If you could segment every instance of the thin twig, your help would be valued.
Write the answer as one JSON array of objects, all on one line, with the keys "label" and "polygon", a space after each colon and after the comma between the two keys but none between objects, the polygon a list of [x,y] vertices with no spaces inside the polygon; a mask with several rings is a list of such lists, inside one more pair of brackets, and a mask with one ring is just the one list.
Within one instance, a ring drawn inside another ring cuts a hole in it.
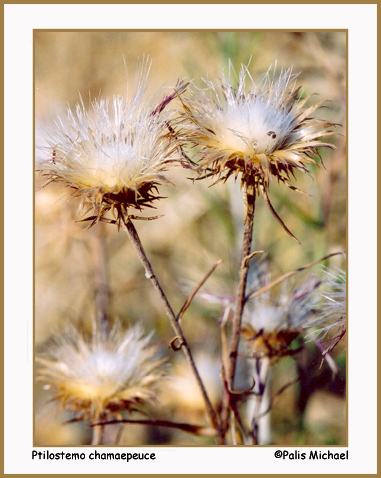
[{"label": "thin twig", "polygon": [[137,232],[133,224],[128,217],[127,220],[123,219],[123,225],[142,264],[145,270],[146,278],[150,280],[154,287],[160,299],[164,306],[172,327],[182,343],[181,347],[186,357],[196,379],[204,400],[208,416],[212,425],[215,430],[219,430],[217,415],[208,396],[204,385],[197,370],[191,351],[180,325],[177,320],[172,308],[158,280],[146,255]]},{"label": "thin twig", "polygon": [[176,320],[180,321],[183,315],[187,309],[190,305],[193,299],[197,293],[207,280],[212,274],[218,266],[218,265],[222,263],[222,260],[218,260],[212,267],[209,271],[201,281],[195,288],[191,293],[184,304],[179,313]]},{"label": "thin twig", "polygon": [[233,421],[235,425],[235,422],[238,426],[238,430],[240,434],[242,445],[245,441],[246,437],[246,431],[242,420],[239,413],[238,408],[236,405],[233,411],[232,410],[233,416]]},{"label": "thin twig", "polygon": [[[331,348],[326,349],[324,345],[322,344],[320,340],[315,337],[314,336],[313,340],[322,353],[323,358],[322,359],[320,366],[321,367],[324,361],[325,360],[326,360],[328,365],[330,368],[332,372],[334,377],[338,374],[339,370],[339,368],[329,352],[330,352]],[[334,348],[345,333],[345,331],[341,334],[333,339],[337,341],[333,343],[333,348]]]},{"label": "thin twig", "polygon": [[265,253],[267,252],[264,250],[260,250],[258,251],[254,251],[245,258],[245,267],[249,267],[249,262],[252,258],[258,254]]},{"label": "thin twig", "polygon": [[[227,324],[231,310],[231,305],[228,305],[225,309],[222,317],[220,326],[221,330],[221,335],[222,357],[222,362],[223,370],[227,371],[228,363],[228,350],[227,329],[226,331]],[[224,379],[225,375],[223,372],[222,376]]]},{"label": "thin twig", "polygon": [[268,196],[267,191],[265,187],[261,188],[263,196],[270,210],[273,215],[281,225],[286,232],[299,244],[301,245],[300,241],[295,237],[293,233],[289,230],[283,221],[276,212],[272,205]]},{"label": "thin twig", "polygon": [[227,389],[227,372],[229,360],[228,359],[228,344],[227,331],[226,329],[227,323],[231,309],[231,305],[229,305],[225,308],[221,323],[221,343],[222,349],[221,356],[222,360],[221,367],[221,375],[224,388],[226,393],[225,394],[222,408],[220,418],[221,422],[222,438],[224,445],[225,436],[227,431],[230,411],[229,405],[230,403],[230,398],[229,393]]},{"label": "thin twig", "polygon": [[115,420],[106,421],[93,424],[89,425],[95,429],[104,427],[105,425],[120,424],[124,423],[133,424],[148,425],[165,427],[170,428],[175,428],[181,430],[185,432],[194,434],[200,436],[214,437],[217,435],[217,431],[215,429],[208,427],[183,423],[179,423],[166,420],[131,419],[125,419],[119,420],[115,419]]},{"label": "thin twig", "polygon": [[257,419],[259,419],[266,415],[268,413],[269,413],[273,405],[276,400],[285,390],[299,381],[301,379],[298,377],[289,382],[283,386],[271,397],[270,402],[268,408],[259,415],[258,415]]}]

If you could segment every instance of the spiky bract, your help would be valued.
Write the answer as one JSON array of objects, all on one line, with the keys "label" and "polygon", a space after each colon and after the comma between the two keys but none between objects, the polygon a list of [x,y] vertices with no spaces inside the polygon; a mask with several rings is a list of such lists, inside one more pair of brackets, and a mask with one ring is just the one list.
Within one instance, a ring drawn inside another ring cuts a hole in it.
[{"label": "spiky bract", "polygon": [[38,370],[37,379],[53,391],[55,400],[60,401],[63,409],[75,412],[77,419],[90,419],[94,421],[113,417],[121,418],[120,411],[131,410],[148,401],[152,401],[156,398],[155,388],[164,373],[163,360],[158,358],[156,346],[150,345],[150,336],[144,336],[139,325],[123,331],[119,322],[116,322],[110,332],[100,332],[94,329],[91,337],[87,337],[73,326],[68,326],[64,332],[58,335],[48,347],[45,353],[37,358]]}]

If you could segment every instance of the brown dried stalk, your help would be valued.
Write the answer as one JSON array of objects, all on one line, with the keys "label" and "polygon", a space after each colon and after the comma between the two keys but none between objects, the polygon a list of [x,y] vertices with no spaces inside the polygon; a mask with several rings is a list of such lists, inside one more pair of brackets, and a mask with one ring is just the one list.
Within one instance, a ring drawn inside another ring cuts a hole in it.
[{"label": "brown dried stalk", "polygon": [[241,329],[242,316],[245,302],[247,276],[249,268],[249,261],[247,260],[250,256],[253,232],[253,226],[255,207],[255,198],[256,200],[254,185],[245,185],[244,196],[246,208],[244,228],[244,232],[239,280],[236,297],[236,301],[232,325],[232,334],[229,353],[228,384],[230,389],[234,390],[234,380]]},{"label": "brown dried stalk", "polygon": [[212,405],[197,369],[189,346],[174,312],[158,280],[146,255],[137,232],[133,224],[129,218],[125,219],[123,217],[123,225],[142,264],[145,270],[146,278],[150,280],[154,287],[160,299],[164,306],[172,327],[181,343],[177,349],[182,348],[183,351],[195,377],[203,397],[206,408],[206,412],[213,427],[217,432],[219,429],[219,425],[217,415]]},{"label": "brown dried stalk", "polygon": [[254,184],[249,183],[245,183],[243,193],[244,197],[245,209],[244,232],[239,279],[236,296],[236,300],[232,322],[232,331],[228,357],[224,357],[223,360],[227,360],[227,369],[223,368],[224,382],[226,382],[225,393],[221,415],[222,419],[222,423],[221,427],[223,440],[226,435],[230,415],[229,410],[236,411],[236,397],[234,395],[234,381],[241,330],[242,316],[245,303],[247,277],[249,268],[249,260],[251,256],[251,251],[256,193]]}]

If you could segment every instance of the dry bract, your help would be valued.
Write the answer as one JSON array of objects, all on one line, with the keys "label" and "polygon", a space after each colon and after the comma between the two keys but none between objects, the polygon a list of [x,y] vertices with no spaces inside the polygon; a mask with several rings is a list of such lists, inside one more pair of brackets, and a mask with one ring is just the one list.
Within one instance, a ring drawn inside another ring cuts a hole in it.
[{"label": "dry bract", "polygon": [[48,140],[48,152],[49,158],[40,165],[39,169],[47,179],[45,185],[56,181],[74,189],[74,195],[80,198],[86,214],[92,209],[96,215],[91,217],[94,223],[103,219],[105,214],[111,210],[118,222],[127,215],[128,207],[140,210],[145,207],[152,207],[152,202],[160,198],[157,188],[159,184],[170,181],[165,173],[169,162],[173,162],[173,156],[178,147],[178,143],[169,124],[174,113],[167,105],[187,87],[181,82],[168,94],[162,89],[151,93],[147,87],[149,65],[143,64],[137,78],[134,94],[130,101],[117,97],[92,102],[89,112],[81,101],[77,106],[74,113],[69,107],[66,118],[58,121]]},{"label": "dry bract", "polygon": [[37,379],[54,392],[54,400],[60,401],[63,409],[75,412],[77,419],[90,419],[94,421],[111,417],[121,418],[120,411],[130,410],[145,402],[155,400],[156,394],[155,389],[164,373],[163,360],[156,357],[156,347],[150,345],[150,337],[144,337],[141,328],[137,326],[124,331],[119,322],[115,322],[111,332],[100,332],[94,329],[91,337],[87,338],[83,333],[72,326],[68,326],[63,334],[58,335],[43,355],[37,357],[38,370]]}]

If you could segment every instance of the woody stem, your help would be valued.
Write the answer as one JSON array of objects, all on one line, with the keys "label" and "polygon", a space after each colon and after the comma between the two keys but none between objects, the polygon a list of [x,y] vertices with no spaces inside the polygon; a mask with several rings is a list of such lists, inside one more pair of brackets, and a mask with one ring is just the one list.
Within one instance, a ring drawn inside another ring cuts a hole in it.
[{"label": "woody stem", "polygon": [[[237,289],[234,315],[232,321],[232,329],[231,338],[228,356],[227,378],[228,390],[234,390],[234,383],[241,330],[242,317],[245,303],[246,285],[249,266],[249,258],[252,243],[256,193],[254,183],[246,183],[243,195],[245,206],[244,230],[239,277],[239,281]],[[229,416],[228,409],[234,407],[229,392],[225,398],[222,416],[222,422],[223,436],[225,435],[228,425]]]},{"label": "woody stem", "polygon": [[182,349],[194,375],[203,397],[205,404],[207,413],[212,426],[215,430],[219,431],[219,425],[216,413],[211,403],[197,369],[188,343],[185,337],[178,320],[162,288],[157,278],[147,257],[137,232],[133,224],[128,217],[123,223],[124,227],[141,262],[145,270],[145,275],[152,283],[160,299],[164,306],[167,315],[180,343],[179,349],[180,347]]},{"label": "woody stem", "polygon": [[246,208],[245,215],[243,243],[242,247],[240,273],[239,274],[239,281],[237,289],[235,308],[232,325],[232,332],[229,355],[228,383],[233,391],[234,386],[234,381],[240,336],[243,311],[245,303],[246,285],[249,266],[248,256],[250,255],[253,235],[253,227],[255,207],[255,190],[254,185],[249,184],[245,186],[244,195],[244,200]]}]

